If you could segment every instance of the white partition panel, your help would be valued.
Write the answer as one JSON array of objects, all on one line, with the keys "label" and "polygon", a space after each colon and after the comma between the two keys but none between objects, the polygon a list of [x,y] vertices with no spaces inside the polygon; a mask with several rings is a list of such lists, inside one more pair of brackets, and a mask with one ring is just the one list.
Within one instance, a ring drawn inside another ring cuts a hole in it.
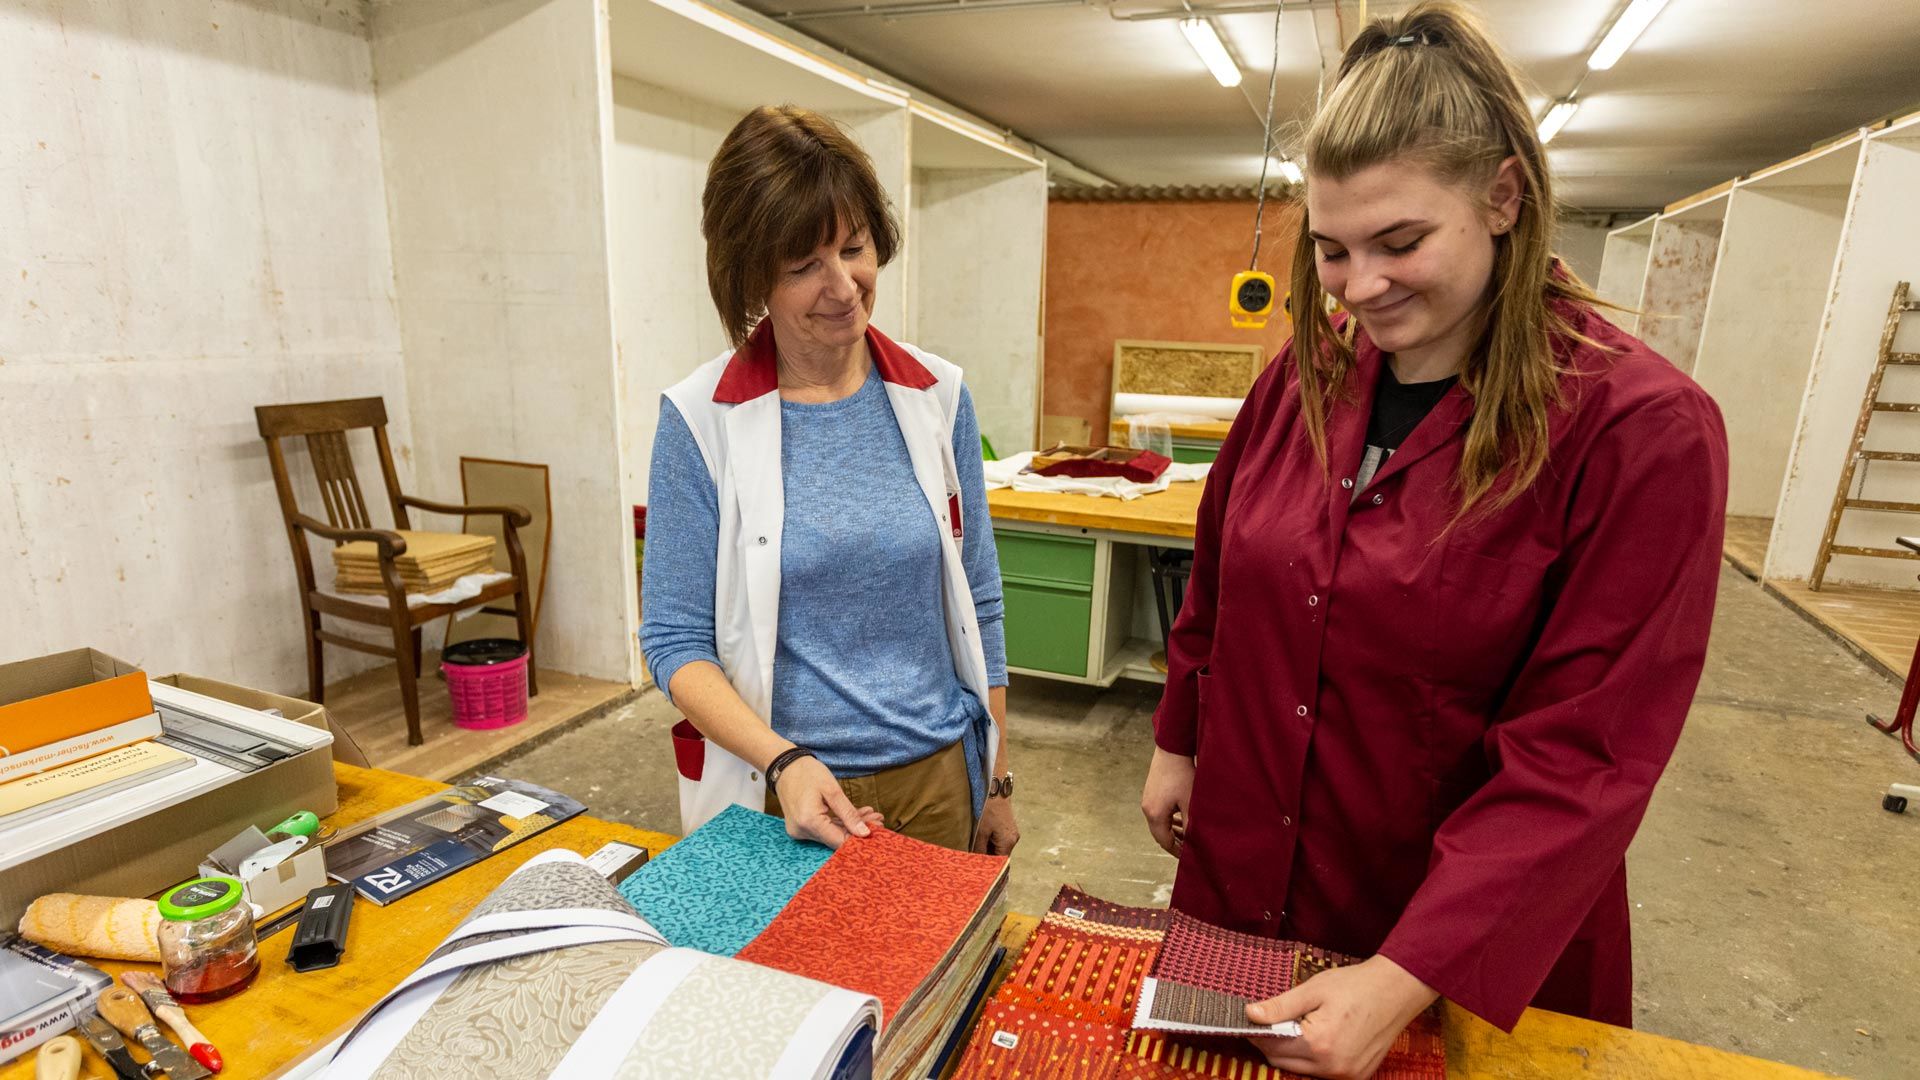
[{"label": "white partition panel", "polygon": [[629,493],[638,504],[647,502],[647,473],[663,391],[729,345],[709,293],[701,225],[701,196],[710,159],[739,116],[739,111],[617,76],[613,82],[613,136],[608,165],[609,241],[624,442],[622,455]]},{"label": "white partition panel", "polygon": [[[1840,246],[1764,572],[1769,578],[1809,579],[1879,345],[1891,294],[1898,281],[1920,282],[1920,124],[1914,121],[1867,137],[1847,210]],[[1837,557],[1826,574],[1829,582],[1914,588],[1914,562]],[[1920,531],[1920,518],[1906,514],[1848,511],[1840,542],[1889,548],[1895,536]],[[1869,468],[1859,494],[1873,500],[1920,501],[1920,464],[1876,461]],[[1882,414],[1872,421],[1867,449],[1920,451],[1920,415]],[[1920,402],[1920,368],[1891,368],[1881,397],[1890,401]],[[1920,317],[1909,316],[1895,348],[1920,351]]]},{"label": "white partition panel", "polygon": [[1642,340],[1685,372],[1692,370],[1712,283],[1728,196],[1725,192],[1679,211],[1661,215],[1654,223],[1636,333]]},{"label": "white partition panel", "polygon": [[1615,322],[1630,333],[1637,329],[1638,311],[1647,274],[1649,250],[1656,216],[1649,217],[1614,230],[1606,237],[1596,291],[1601,298],[1628,310],[1607,313]]},{"label": "white partition panel", "polygon": [[919,170],[915,182],[914,290],[917,318],[916,343],[963,366],[984,434],[1001,456],[1035,448],[1040,368],[1040,302],[1043,272],[1046,195],[1045,170],[1034,167],[1016,170]]},{"label": "white partition panel", "polygon": [[623,476],[609,293],[602,104],[607,98],[602,15],[597,0],[478,0],[470,3],[374,4],[371,31],[407,373],[421,488],[457,497],[462,454],[546,463],[551,469],[553,537],[538,643],[541,666],[602,678],[628,680],[635,676],[633,561]]},{"label": "white partition panel", "polygon": [[1861,150],[1857,138],[1824,153],[1738,183],[1730,196],[1718,260],[1693,376],[1718,400],[1725,418],[1730,448],[1729,514],[1771,518],[1778,503],[1839,246],[1847,199]]}]

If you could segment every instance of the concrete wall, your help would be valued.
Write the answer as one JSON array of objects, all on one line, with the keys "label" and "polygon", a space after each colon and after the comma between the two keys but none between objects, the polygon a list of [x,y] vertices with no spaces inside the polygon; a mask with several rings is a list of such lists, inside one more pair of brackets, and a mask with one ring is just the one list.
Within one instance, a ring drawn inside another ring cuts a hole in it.
[{"label": "concrete wall", "polygon": [[[183,670],[268,688],[305,692],[305,662],[292,561],[252,408],[260,404],[371,395],[386,397],[404,481],[413,471],[376,113],[362,7],[290,0],[185,6],[36,1],[0,9],[0,63],[9,73],[0,102],[0,175],[8,176],[9,209],[0,219],[0,463],[1,660],[91,644],[160,672]],[[355,447],[370,498],[380,489],[369,440]],[[334,649],[328,667],[337,677],[370,660]],[[302,451],[293,452],[295,476],[311,476]]]},{"label": "concrete wall", "polygon": [[603,9],[596,0],[411,0],[374,6],[371,29],[409,391],[418,439],[420,488],[429,496],[457,498],[459,456],[485,456],[544,463],[552,470],[553,538],[538,644],[542,666],[596,677],[629,680],[637,674],[630,502],[623,488],[622,434],[611,319],[603,141],[613,125],[600,106],[611,94]]},{"label": "concrete wall", "polygon": [[[1288,320],[1277,312],[1263,330],[1236,330],[1231,326],[1227,305],[1232,275],[1247,268],[1254,221],[1253,202],[1056,202],[1048,203],[1043,414],[1081,417],[1089,423],[1095,438],[1103,438],[1109,421],[1114,341],[1135,339],[1257,344],[1271,356],[1292,334]],[[1294,204],[1268,204],[1259,267],[1276,277],[1278,292],[1285,295],[1300,214]]]},{"label": "concrete wall", "polygon": [[1703,326],[1693,375],[1718,400],[1727,424],[1730,454],[1729,514],[1772,518],[1778,503],[1839,244],[1847,196],[1847,187],[1737,187],[1731,195],[1712,293]]},{"label": "concrete wall", "polygon": [[[1768,554],[1767,577],[1809,579],[1878,350],[1893,286],[1900,280],[1920,284],[1920,214],[1915,211],[1914,193],[1920,190],[1920,124],[1880,132],[1869,139],[1851,195],[1833,279]],[[1914,588],[1914,563],[1840,556],[1828,569],[1828,581]],[[1895,536],[1917,531],[1913,515],[1849,511],[1840,538],[1841,542],[1890,547]],[[1920,465],[1883,461],[1870,468],[1862,495],[1877,500],[1920,501]],[[1920,451],[1920,415],[1884,415],[1874,418],[1865,448]],[[1920,368],[1890,368],[1880,398],[1889,401],[1920,402]],[[1908,315],[1894,348],[1920,351],[1920,316]]]},{"label": "concrete wall", "polygon": [[913,342],[962,366],[983,431],[1001,456],[1036,448],[1041,370],[1041,283],[1044,271],[1047,203],[1044,169],[1033,168],[1007,171],[916,170],[913,182],[911,293],[914,305]]},{"label": "concrete wall", "polygon": [[1655,223],[1640,306],[1641,312],[1636,333],[1647,344],[1684,371],[1692,370],[1707,306],[1721,232],[1721,222],[1680,220],[1664,217]]}]

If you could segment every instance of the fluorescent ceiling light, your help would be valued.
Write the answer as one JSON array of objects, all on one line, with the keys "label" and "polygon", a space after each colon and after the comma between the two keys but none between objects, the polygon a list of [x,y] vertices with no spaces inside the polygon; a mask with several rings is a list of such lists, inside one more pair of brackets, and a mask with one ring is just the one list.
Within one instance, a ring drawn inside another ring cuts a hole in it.
[{"label": "fluorescent ceiling light", "polygon": [[1242,74],[1211,23],[1201,18],[1182,19],[1179,25],[1188,42],[1203,61],[1222,87],[1233,87],[1239,85],[1242,79]]},{"label": "fluorescent ceiling light", "polygon": [[1632,0],[1603,38],[1588,59],[1588,69],[1596,71],[1609,69],[1624,55],[1667,4],[1670,0]]},{"label": "fluorescent ceiling light", "polygon": [[1576,112],[1579,106],[1578,101],[1564,100],[1555,103],[1542,120],[1538,128],[1538,140],[1544,145],[1552,141]]},{"label": "fluorescent ceiling light", "polygon": [[1270,158],[1269,170],[1278,172],[1283,179],[1291,184],[1300,184],[1303,180],[1303,173],[1301,167],[1295,162],[1289,159],[1279,158]]}]

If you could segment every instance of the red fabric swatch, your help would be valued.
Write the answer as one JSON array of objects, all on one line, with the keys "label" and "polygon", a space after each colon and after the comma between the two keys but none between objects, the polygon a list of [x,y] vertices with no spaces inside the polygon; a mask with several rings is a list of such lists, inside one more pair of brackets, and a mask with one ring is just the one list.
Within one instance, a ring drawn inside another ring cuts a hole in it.
[{"label": "red fabric swatch", "polygon": [[994,1000],[985,1007],[967,1049],[951,1080],[1106,1080],[1116,1074],[1124,1038],[1123,1032],[1108,1026],[1062,1018],[1014,1004]]},{"label": "red fabric swatch", "polygon": [[877,828],[870,837],[850,840],[835,852],[760,935],[735,956],[740,959],[875,996],[881,1002],[884,1025],[937,968],[994,891],[1007,863],[1007,858],[952,851]]}]

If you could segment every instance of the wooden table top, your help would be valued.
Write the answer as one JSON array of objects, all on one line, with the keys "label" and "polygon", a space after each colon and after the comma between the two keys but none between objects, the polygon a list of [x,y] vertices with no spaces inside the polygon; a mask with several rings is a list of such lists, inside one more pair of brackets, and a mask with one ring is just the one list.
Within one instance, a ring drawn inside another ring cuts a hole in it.
[{"label": "wooden table top", "polygon": [[1166,490],[1130,501],[1110,497],[1050,492],[1026,492],[1003,488],[986,492],[991,516],[996,522],[1022,522],[1192,540],[1194,536],[1197,513],[1204,487],[1204,482],[1172,483]]},{"label": "wooden table top", "polygon": [[[677,838],[580,815],[383,908],[356,898],[344,960],[335,968],[300,974],[284,963],[294,932],[287,928],[260,944],[261,968],[255,985],[223,1001],[186,1007],[190,1019],[222,1053],[227,1065],[221,1077],[252,1078],[272,1076],[346,1032],[363,1012],[413,970],[466,915],[513,870],[542,850],[565,847],[588,856],[609,840],[643,846],[654,856]],[[325,823],[342,828],[446,787],[444,783],[335,763],[341,807]],[[31,1080],[32,1054],[0,1066],[0,1080]],[[89,962],[116,976],[127,969],[160,972],[157,965],[98,960]],[[89,1048],[81,1076],[112,1076],[108,1065]]]},{"label": "wooden table top", "polygon": [[[1218,441],[1224,441],[1232,425],[1232,421],[1224,420],[1188,423],[1167,424],[1172,438]],[[1125,419],[1115,419],[1110,422],[1110,435],[1113,445],[1124,445],[1130,427]]]},{"label": "wooden table top", "polygon": [[[384,908],[356,900],[345,959],[337,968],[298,974],[284,964],[292,932],[284,930],[261,944],[261,972],[254,986],[224,1001],[188,1007],[190,1018],[224,1054],[225,1077],[273,1077],[346,1032],[366,1009],[420,964],[432,950],[507,874],[541,851],[563,846],[587,855],[610,840],[639,845],[656,855],[677,838],[581,815]],[[1490,1080],[1494,1078],[1615,1077],[1624,1080],[1813,1080],[1820,1073],[1532,1009],[1510,1037],[1449,1003],[1446,1018],[1450,1080]],[[327,823],[343,827],[443,788],[444,784],[389,772],[335,764],[341,807]],[[995,978],[1003,978],[1038,919],[1017,914],[1006,917],[1000,933],[1010,958]],[[31,1080],[32,1054],[0,1067],[0,1080]],[[82,1076],[111,1076],[104,1062],[89,1048]],[[93,961],[111,974],[157,967],[109,961]]]},{"label": "wooden table top", "polygon": [[[1528,1009],[1511,1036],[1448,1001],[1444,1006],[1449,1080],[1547,1080],[1551,1078],[1616,1078],[1620,1080],[1817,1080],[1825,1074],[1538,1009]],[[1036,917],[1012,914],[1002,923],[1001,940],[1009,952],[995,978],[996,984],[1009,973],[1020,948],[1038,924]]]}]

